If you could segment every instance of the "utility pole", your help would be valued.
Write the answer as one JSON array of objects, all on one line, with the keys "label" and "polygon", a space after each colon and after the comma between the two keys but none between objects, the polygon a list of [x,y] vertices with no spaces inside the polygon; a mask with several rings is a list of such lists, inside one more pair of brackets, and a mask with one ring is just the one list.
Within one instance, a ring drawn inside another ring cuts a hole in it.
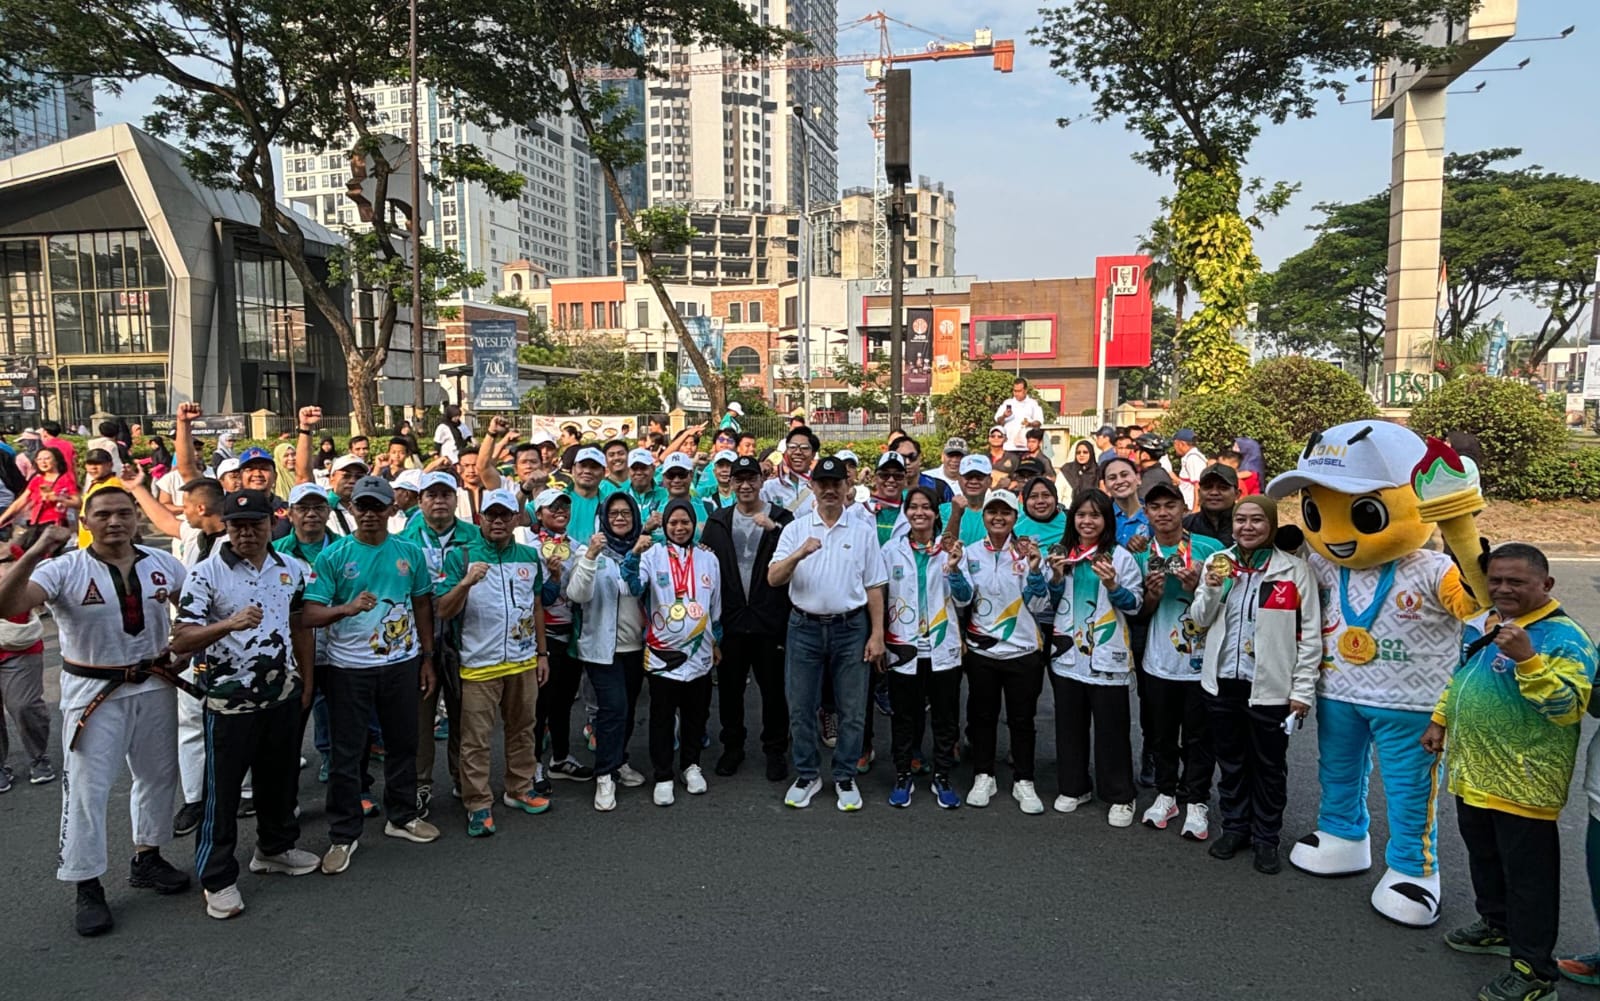
[{"label": "utility pole", "polygon": [[410,175],[410,197],[411,283],[412,290],[411,317],[414,396],[414,419],[418,428],[422,425],[425,408],[424,380],[426,372],[424,349],[424,315],[422,289],[421,246],[421,158],[419,134],[418,0],[409,0],[410,53],[410,141],[412,160]]},{"label": "utility pole", "polygon": [[791,108],[801,128],[801,202],[799,264],[800,295],[797,346],[802,378],[802,407],[807,425],[811,422],[810,361],[809,325],[811,321],[810,296],[812,263],[811,244],[813,239],[809,217],[809,178],[810,132],[803,105],[797,104]]},{"label": "utility pole", "polygon": [[890,427],[900,426],[903,374],[902,370],[903,320],[904,246],[906,219],[905,204],[906,188],[911,176],[911,107],[910,70],[893,68],[884,74],[885,102],[885,128],[884,157],[886,178],[893,186],[888,220],[890,228],[890,262],[889,275],[891,302],[890,337]]}]

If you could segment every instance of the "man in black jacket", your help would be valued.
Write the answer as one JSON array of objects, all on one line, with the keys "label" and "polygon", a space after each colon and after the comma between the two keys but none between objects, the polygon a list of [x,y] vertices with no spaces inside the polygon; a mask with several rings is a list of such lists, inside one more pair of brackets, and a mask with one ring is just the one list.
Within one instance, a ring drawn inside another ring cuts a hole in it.
[{"label": "man in black jacket", "polygon": [[1206,468],[1199,480],[1200,510],[1186,516],[1183,522],[1183,529],[1194,534],[1208,536],[1219,540],[1225,548],[1235,543],[1232,531],[1232,510],[1240,495],[1237,471],[1220,463],[1213,463]]},{"label": "man in black jacket", "polygon": [[707,518],[701,541],[718,557],[723,584],[721,661],[717,666],[722,753],[714,769],[719,776],[733,776],[745,758],[745,687],[752,671],[762,694],[762,741],[768,779],[777,783],[788,777],[788,710],[785,692],[783,645],[790,606],[787,587],[774,587],[767,582],[767,568],[784,526],[793,520],[790,511],[761,500],[762,472],[758,459],[740,455],[731,468],[736,505],[718,509]]}]

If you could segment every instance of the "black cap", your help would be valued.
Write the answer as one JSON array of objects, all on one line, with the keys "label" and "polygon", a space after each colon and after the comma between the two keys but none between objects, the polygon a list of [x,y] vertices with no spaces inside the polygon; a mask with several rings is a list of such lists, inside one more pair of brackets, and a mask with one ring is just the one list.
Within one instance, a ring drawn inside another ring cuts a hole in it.
[{"label": "black cap", "polygon": [[1182,504],[1184,499],[1178,486],[1168,480],[1154,483],[1141,493],[1140,499],[1142,503],[1148,504],[1152,500],[1165,496],[1175,500]]},{"label": "black cap", "polygon": [[846,464],[834,456],[828,456],[819,461],[811,473],[813,480],[843,480],[848,478]]},{"label": "black cap", "polygon": [[760,461],[752,456],[738,456],[731,465],[731,475],[735,477],[745,475],[762,476],[763,472]]},{"label": "black cap", "polygon": [[1104,424],[1095,432],[1095,436],[1113,438],[1117,436],[1117,430],[1115,426],[1108,424]]},{"label": "black cap", "polygon": [[1213,463],[1206,467],[1199,478],[1199,482],[1203,483],[1209,478],[1219,478],[1223,480],[1230,486],[1237,488],[1239,484],[1237,471],[1233,468],[1221,463]]},{"label": "black cap", "polygon": [[266,492],[255,490],[242,490],[227,494],[224,498],[222,515],[223,521],[247,521],[269,519],[273,514],[271,499]]},{"label": "black cap", "polygon": [[1018,463],[1016,471],[1019,476],[1028,477],[1038,477],[1044,475],[1044,468],[1041,462],[1035,459],[1025,459]]},{"label": "black cap", "polygon": [[110,454],[104,449],[97,448],[87,451],[83,459],[87,463],[110,464],[112,460]]}]

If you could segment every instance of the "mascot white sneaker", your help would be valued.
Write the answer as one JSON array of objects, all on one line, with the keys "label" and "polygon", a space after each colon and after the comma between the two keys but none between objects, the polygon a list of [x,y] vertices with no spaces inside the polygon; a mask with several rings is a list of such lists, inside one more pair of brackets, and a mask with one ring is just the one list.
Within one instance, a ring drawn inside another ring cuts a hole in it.
[{"label": "mascot white sneaker", "polygon": [[[1351,876],[1371,869],[1368,783],[1375,751],[1382,772],[1390,836],[1385,853],[1387,868],[1370,898],[1375,910],[1403,925],[1426,927],[1437,921],[1440,903],[1436,834],[1441,762],[1422,748],[1419,740],[1459,658],[1463,621],[1475,614],[1488,589],[1476,562],[1478,541],[1471,515],[1483,507],[1475,467],[1437,440],[1427,442],[1401,426],[1376,419],[1339,425],[1311,437],[1293,470],[1272,480],[1267,493],[1279,499],[1299,490],[1309,561],[1319,581],[1324,620],[1324,655],[1317,702],[1320,798],[1317,830],[1293,846],[1288,859],[1296,868],[1317,876]],[[1464,556],[1467,576],[1445,555],[1424,549],[1435,522],[1440,524],[1453,548]]]}]

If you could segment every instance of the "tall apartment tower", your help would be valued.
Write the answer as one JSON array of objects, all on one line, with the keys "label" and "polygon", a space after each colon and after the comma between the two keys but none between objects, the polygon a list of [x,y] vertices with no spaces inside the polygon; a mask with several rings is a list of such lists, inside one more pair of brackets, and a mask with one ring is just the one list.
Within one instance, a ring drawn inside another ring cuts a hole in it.
[{"label": "tall apartment tower", "polygon": [[0,127],[0,160],[93,131],[96,127],[92,84],[86,79],[69,84],[50,84],[39,101],[28,108],[0,105],[0,118],[5,121]]},{"label": "tall apartment tower", "polygon": [[[467,297],[485,300],[502,285],[502,268],[521,259],[540,265],[550,276],[578,277],[605,273],[606,263],[605,206],[601,173],[576,120],[565,116],[544,118],[526,125],[487,132],[455,116],[449,102],[424,83],[419,102],[424,167],[432,170],[428,152],[435,142],[476,145],[497,167],[523,176],[525,185],[516,200],[502,201],[478,183],[458,183],[450,190],[425,192],[432,209],[425,238],[432,246],[455,248],[469,268],[484,271],[486,283]],[[357,207],[344,195],[350,174],[346,149],[299,149],[284,150],[285,196],[317,221],[334,228],[357,222]],[[410,127],[410,88],[399,85],[368,89],[377,109],[378,127],[406,140]]]},{"label": "tall apartment tower", "polygon": [[[811,204],[834,201],[837,191],[837,81],[835,68],[740,67],[724,73],[721,68],[738,60],[721,49],[699,49],[656,38],[646,43],[651,62],[675,72],[667,78],[645,82],[641,120],[645,126],[647,203],[701,203],[761,213],[798,210],[801,201],[802,165],[808,163]],[[837,0],[747,0],[745,6],[761,23],[798,32],[810,39],[810,47],[791,46],[784,58],[833,58],[837,53]],[[805,110],[810,123],[810,141],[792,110],[797,105]]]}]

